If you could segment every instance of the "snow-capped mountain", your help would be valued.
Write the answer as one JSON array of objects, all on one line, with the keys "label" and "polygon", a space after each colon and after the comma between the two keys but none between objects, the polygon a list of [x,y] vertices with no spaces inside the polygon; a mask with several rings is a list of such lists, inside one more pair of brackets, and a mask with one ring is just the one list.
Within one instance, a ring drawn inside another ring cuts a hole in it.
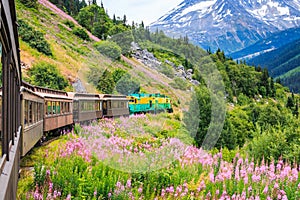
[{"label": "snow-capped mountain", "polygon": [[273,33],[287,29],[300,26],[300,0],[185,0],[175,8],[149,26],[153,32],[157,29],[162,30],[168,35],[174,37],[184,36],[187,35],[195,43],[206,49],[210,48],[214,51],[219,47],[227,53],[238,51]]}]

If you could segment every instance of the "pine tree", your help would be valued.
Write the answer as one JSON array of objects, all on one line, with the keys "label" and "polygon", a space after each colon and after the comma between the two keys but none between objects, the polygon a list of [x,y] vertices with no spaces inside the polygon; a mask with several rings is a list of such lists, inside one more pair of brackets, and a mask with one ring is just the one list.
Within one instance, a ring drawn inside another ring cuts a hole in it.
[{"label": "pine tree", "polygon": [[111,94],[113,92],[115,85],[113,78],[112,73],[106,69],[103,73],[98,83],[97,88],[99,90],[104,93],[109,94]]},{"label": "pine tree", "polygon": [[293,98],[290,96],[289,95],[287,102],[286,107],[292,109],[294,106]]},{"label": "pine tree", "polygon": [[127,19],[126,15],[124,15],[123,18],[123,24],[126,25]]},{"label": "pine tree", "polygon": [[113,23],[116,24],[117,24],[117,22],[115,14],[113,16]]},{"label": "pine tree", "polygon": [[274,98],[276,95],[276,90],[273,77],[271,77],[270,88],[271,92],[270,96]]},{"label": "pine tree", "polygon": [[299,113],[299,104],[298,99],[297,101],[294,108],[293,113],[298,119]]}]

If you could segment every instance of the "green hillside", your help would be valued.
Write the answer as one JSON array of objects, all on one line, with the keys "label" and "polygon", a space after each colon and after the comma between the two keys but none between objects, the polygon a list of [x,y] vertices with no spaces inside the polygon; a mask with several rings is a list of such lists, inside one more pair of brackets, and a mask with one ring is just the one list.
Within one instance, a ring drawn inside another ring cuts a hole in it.
[{"label": "green hillside", "polygon": [[300,92],[299,78],[300,56],[300,40],[297,40],[273,51],[265,53],[250,60],[249,63],[256,65],[259,65],[264,68],[266,67],[270,72],[270,75],[276,78],[279,78],[284,85],[290,88],[291,91],[298,93]]}]

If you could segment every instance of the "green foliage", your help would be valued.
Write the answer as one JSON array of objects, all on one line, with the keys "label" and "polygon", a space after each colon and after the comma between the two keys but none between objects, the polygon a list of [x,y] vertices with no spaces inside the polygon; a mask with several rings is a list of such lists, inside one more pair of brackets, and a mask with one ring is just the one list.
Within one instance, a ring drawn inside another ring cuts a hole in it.
[{"label": "green foliage", "polygon": [[75,27],[72,32],[77,36],[82,39],[85,40],[89,41],[90,39],[88,34],[85,29],[79,27]]},{"label": "green foliage", "polygon": [[95,45],[94,45],[99,52],[104,55],[114,60],[119,60],[121,55],[121,49],[116,43],[109,41],[102,41],[95,43]]},{"label": "green foliage", "polygon": [[188,86],[188,83],[186,82],[187,81],[181,78],[177,77],[175,78],[174,78],[173,82],[170,83],[170,84],[173,88],[183,90],[187,90]]},{"label": "green foliage", "polygon": [[19,25],[19,35],[23,41],[29,44],[32,48],[36,49],[40,52],[46,55],[51,56],[52,54],[49,43],[46,41],[42,33],[36,30],[24,21],[22,20],[20,20],[18,21]]},{"label": "green foliage", "polygon": [[286,107],[292,109],[294,106],[294,102],[292,97],[290,96],[289,95],[287,102]]},{"label": "green foliage", "polygon": [[97,85],[97,89],[103,93],[107,94],[111,94],[113,91],[115,87],[115,85],[112,74],[110,71],[106,69],[101,76],[99,81]]},{"label": "green foliage", "polygon": [[83,8],[87,6],[87,5],[85,1],[83,0],[50,0],[50,2],[51,2],[61,9],[65,11],[67,13],[73,16],[76,16],[82,7]]},{"label": "green foliage", "polygon": [[165,64],[161,65],[161,67],[160,72],[164,74],[165,75],[170,78],[174,78],[175,74],[174,76],[174,71],[172,67],[168,65],[163,65]]},{"label": "green foliage", "polygon": [[92,83],[95,87],[97,85],[100,80],[101,76],[101,74],[100,69],[96,66],[92,66],[91,65],[90,70],[88,73],[88,81]]},{"label": "green foliage", "polygon": [[30,83],[34,85],[45,87],[53,89],[63,90],[69,85],[67,80],[61,75],[56,67],[50,64],[43,62],[36,64],[30,69],[28,73],[30,77]]},{"label": "green foliage", "polygon": [[114,82],[117,83],[126,73],[126,71],[120,68],[116,68],[118,69],[114,70],[112,74]]},{"label": "green foliage", "polygon": [[264,158],[269,161],[281,157],[286,160],[293,162],[299,163],[300,153],[300,144],[299,146],[300,131],[298,125],[299,121],[290,124],[289,128],[279,126],[271,127],[265,130],[258,126],[256,131],[254,133],[254,137],[247,147],[248,150],[251,156],[257,160]]},{"label": "green foliage", "polygon": [[75,25],[72,21],[68,20],[63,21],[64,24],[73,29],[75,26]]},{"label": "green foliage", "polygon": [[135,93],[139,93],[140,91],[140,84],[137,80],[133,79],[130,75],[126,73],[127,74],[123,75],[121,79],[117,82],[116,83],[116,90],[120,93],[126,95]]},{"label": "green foliage", "polygon": [[113,41],[120,46],[122,50],[122,54],[125,55],[129,56],[131,52],[131,44],[134,40],[133,36],[132,31],[128,31],[120,33],[119,33],[115,35],[114,34],[110,40]]},{"label": "green foliage", "polygon": [[21,3],[25,5],[25,6],[29,8],[33,8],[37,9],[38,7],[38,0],[20,0]]}]

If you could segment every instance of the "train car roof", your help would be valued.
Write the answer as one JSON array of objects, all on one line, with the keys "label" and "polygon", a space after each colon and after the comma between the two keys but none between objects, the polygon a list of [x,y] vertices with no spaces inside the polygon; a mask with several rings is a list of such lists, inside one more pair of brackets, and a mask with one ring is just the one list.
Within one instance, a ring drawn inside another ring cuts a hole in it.
[{"label": "train car roof", "polygon": [[100,100],[99,94],[82,93],[81,93],[71,92],[66,93],[69,95],[67,96],[75,100],[75,99],[79,99],[77,100],[81,99],[96,100]]},{"label": "train car roof", "polygon": [[60,99],[72,100],[73,99],[67,96],[55,94],[39,92],[36,92],[37,94],[45,98]]},{"label": "train car roof", "polygon": [[101,99],[102,100],[124,100],[128,101],[127,97],[124,95],[107,94],[99,94],[99,96]]},{"label": "train car roof", "polygon": [[133,93],[135,94],[130,94],[127,96],[137,97],[135,98],[148,97],[162,97],[167,98],[169,97],[163,94],[157,93],[153,94],[139,93]]},{"label": "train car roof", "polygon": [[23,92],[27,92],[32,94],[41,98],[42,98],[44,97],[38,94],[39,93],[34,92],[31,90],[23,86],[21,86],[20,90],[21,94]]}]

